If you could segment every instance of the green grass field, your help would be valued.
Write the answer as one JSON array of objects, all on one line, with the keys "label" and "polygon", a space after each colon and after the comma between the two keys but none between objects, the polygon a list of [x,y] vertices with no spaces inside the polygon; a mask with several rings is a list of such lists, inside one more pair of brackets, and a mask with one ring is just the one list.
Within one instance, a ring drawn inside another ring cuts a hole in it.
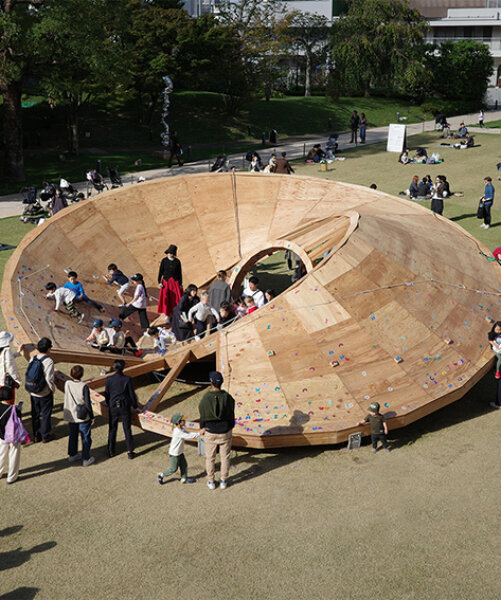
[{"label": "green grass field", "polygon": [[[163,600],[169,598],[229,600],[358,600],[367,596],[389,600],[498,600],[501,580],[498,483],[501,478],[501,412],[489,409],[498,389],[491,372],[460,401],[390,435],[393,452],[372,455],[367,444],[355,452],[339,447],[314,447],[265,452],[238,450],[233,453],[229,489],[210,492],[205,485],[204,464],[193,445],[185,450],[194,484],[183,486],[176,480],[159,487],[155,472],[167,467],[167,439],[134,430],[139,458],[128,462],[120,432],[117,458],[106,458],[107,422],[99,417],[93,430],[93,452],[97,463],[88,469],[67,463],[67,427],[62,420],[62,395],[57,393],[54,420],[57,441],[22,448],[20,481],[9,487],[0,479],[3,518],[0,527],[0,600],[61,600],[85,598],[91,600]],[[396,155],[387,153],[382,145],[354,148],[343,153],[347,161],[333,163],[325,174],[317,166],[296,162],[296,173],[332,178],[368,186],[375,181],[379,190],[394,194],[406,188],[414,174],[446,174],[453,190],[464,194],[446,202],[445,213],[492,249],[500,244],[501,209],[494,205],[492,230],[480,229],[474,215],[486,174],[496,177],[495,165],[500,154],[496,136],[476,135],[480,147],[465,152],[438,147],[437,133],[410,137],[409,146],[425,145],[429,151],[439,151],[446,159],[442,165],[398,165]],[[17,244],[27,227],[15,219],[0,220],[0,240]],[[185,396],[180,408],[195,417],[199,388],[176,385],[171,394]],[[271,257],[274,276],[283,276],[280,262]],[[142,397],[153,387],[146,379],[139,392]],[[1,252],[0,271],[9,253]],[[450,248],[456,254],[461,262],[461,248]]]}]

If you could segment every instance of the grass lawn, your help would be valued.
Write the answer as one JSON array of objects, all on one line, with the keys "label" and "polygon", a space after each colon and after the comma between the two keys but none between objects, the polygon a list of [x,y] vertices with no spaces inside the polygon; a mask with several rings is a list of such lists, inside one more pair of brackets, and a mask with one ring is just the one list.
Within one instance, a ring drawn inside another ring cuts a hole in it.
[{"label": "grass lawn", "polygon": [[[86,598],[90,600],[160,600],[181,597],[194,600],[202,596],[218,600],[298,600],[376,597],[391,600],[495,600],[500,597],[501,567],[495,558],[499,553],[499,484],[501,477],[501,411],[492,411],[488,403],[495,398],[497,386],[491,372],[458,402],[402,430],[391,432],[392,453],[372,455],[367,444],[355,452],[336,447],[317,447],[265,452],[235,450],[228,490],[210,492],[205,485],[204,464],[192,445],[186,447],[187,464],[197,483],[183,486],[176,480],[159,487],[155,473],[167,467],[167,439],[134,430],[139,458],[129,461],[119,432],[119,455],[111,460],[106,457],[107,423],[99,417],[93,430],[93,452],[97,463],[89,468],[67,463],[67,427],[62,420],[62,394],[57,393],[54,420],[57,441],[24,447],[21,458],[21,480],[11,487],[0,481],[4,517],[0,526],[0,600],[60,600]],[[495,176],[500,153],[495,136],[478,135],[479,148],[466,151],[437,148],[436,133],[409,138],[410,146],[423,145],[447,158],[442,165],[398,165],[397,155],[386,153],[383,145],[357,148],[342,153],[348,160],[331,164],[329,173],[321,173],[317,165],[295,164],[297,174],[319,175],[369,186],[374,181],[380,190],[394,194],[408,186],[413,174],[446,174],[453,190],[465,194],[446,201],[445,216],[452,217],[492,249],[499,245],[498,228],[480,229],[474,215],[485,175]],[[0,241],[17,243],[27,227],[14,219],[0,220]],[[176,385],[171,394],[184,396],[183,404],[175,407],[195,416],[199,388]],[[276,256],[269,259],[276,278],[285,277]],[[501,223],[501,212],[494,203],[493,224]],[[153,389],[146,379],[140,396]],[[1,252],[0,272],[9,253]],[[268,279],[269,285],[280,285],[281,279]],[[456,254],[461,261],[461,248],[450,248]],[[18,398],[28,400],[23,389]]]}]

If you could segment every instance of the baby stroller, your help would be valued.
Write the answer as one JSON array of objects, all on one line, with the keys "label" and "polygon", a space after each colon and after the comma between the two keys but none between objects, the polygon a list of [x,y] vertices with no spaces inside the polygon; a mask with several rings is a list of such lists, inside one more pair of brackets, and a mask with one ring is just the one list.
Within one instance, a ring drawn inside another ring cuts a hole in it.
[{"label": "baby stroller", "polygon": [[41,202],[37,198],[37,188],[34,186],[30,186],[21,190],[21,193],[25,195],[22,202],[27,205],[23,211],[22,220],[26,221],[31,220],[35,220],[48,215],[48,208],[43,206]]},{"label": "baby stroller", "polygon": [[339,135],[334,133],[330,135],[326,144],[326,150],[325,157],[328,161],[334,159],[335,154],[339,153],[339,146],[337,142]]},{"label": "baby stroller", "polygon": [[219,172],[226,171],[226,173],[229,169],[229,161],[227,156],[225,155],[219,155],[211,166],[210,168],[210,172]]},{"label": "baby stroller", "polygon": [[99,193],[108,188],[101,174],[96,169],[92,169],[86,173],[87,185],[87,197],[91,196],[93,189]]},{"label": "baby stroller", "polygon": [[108,167],[108,174],[111,184],[112,189],[123,186],[122,180],[119,171],[117,167]]},{"label": "baby stroller", "polygon": [[67,201],[73,203],[78,202],[80,198],[78,190],[68,181],[65,179],[61,178],[59,186],[63,194]]},{"label": "baby stroller", "polygon": [[43,202],[49,202],[55,197],[56,193],[56,185],[51,183],[45,182],[42,183],[43,187],[41,191],[40,192],[40,200]]}]

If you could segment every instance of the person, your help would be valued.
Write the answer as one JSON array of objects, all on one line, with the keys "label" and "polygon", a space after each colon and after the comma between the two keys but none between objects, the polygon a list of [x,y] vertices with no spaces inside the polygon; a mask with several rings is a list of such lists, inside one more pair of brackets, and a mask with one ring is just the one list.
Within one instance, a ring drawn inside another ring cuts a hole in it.
[{"label": "person", "polygon": [[357,132],[359,127],[360,121],[360,119],[356,110],[354,110],[350,118],[350,124],[351,138],[350,143],[356,143],[357,141]]},{"label": "person", "polygon": [[247,314],[247,308],[245,302],[245,298],[244,296],[240,296],[236,301],[236,306],[235,310],[236,318],[239,319],[243,317]]},{"label": "person", "polygon": [[275,173],[276,169],[277,161],[276,154],[272,153],[267,166],[267,171],[271,173]]},{"label": "person", "polygon": [[250,314],[255,311],[256,311],[258,307],[255,304],[254,298],[250,296],[245,296],[246,314]]},{"label": "person", "polygon": [[408,149],[404,149],[404,151],[400,154],[398,162],[405,165],[409,163],[410,162],[409,153]]},{"label": "person", "polygon": [[174,309],[171,323],[173,333],[178,341],[185,341],[193,335],[193,329],[187,315],[190,309],[200,301],[200,300],[197,294],[198,288],[193,284],[189,284],[183,295]]},{"label": "person", "polygon": [[270,288],[265,291],[265,303],[269,303],[271,301],[276,297],[276,293],[275,290]]},{"label": "person", "polygon": [[195,325],[196,331],[195,339],[198,341],[205,333],[208,328],[210,328],[210,324],[211,314],[219,323],[220,319],[219,313],[209,304],[209,294],[207,291],[203,291],[200,296],[200,301],[189,309],[188,314],[188,320]]},{"label": "person", "polygon": [[99,348],[106,347],[109,343],[109,338],[108,333],[104,327],[104,323],[102,319],[95,319],[92,324],[92,328],[91,332],[87,338],[85,339],[85,343],[90,345],[95,348]]},{"label": "person", "polygon": [[416,198],[419,194],[419,186],[418,188],[419,177],[416,175],[414,175],[410,184],[408,191],[408,193],[411,198]]},{"label": "person", "polygon": [[468,132],[468,130],[464,123],[465,122],[461,122],[457,133],[453,134],[453,138],[458,139],[464,138]]},{"label": "person", "polygon": [[302,261],[300,261],[291,277],[291,282],[294,283],[306,275],[307,273],[306,267]]},{"label": "person", "polygon": [[214,490],[216,486],[215,481],[215,458],[219,448],[221,463],[221,472],[220,485],[221,489],[226,489],[230,465],[230,457],[232,438],[232,432],[235,422],[235,416],[234,412],[235,402],[232,396],[227,392],[221,389],[223,382],[223,375],[217,371],[209,372],[210,388],[204,395],[199,404],[200,428],[204,433],[206,457],[207,484],[210,490]]},{"label": "person", "polygon": [[[43,379],[39,382],[40,391],[30,391],[31,407],[31,413],[34,442],[39,442],[46,443],[56,438],[52,433],[51,419],[54,402],[55,381],[54,376],[54,363],[50,355],[50,351],[52,347],[52,341],[46,337],[41,337],[37,344],[37,349],[38,353],[32,357],[28,365],[26,379],[28,383],[30,373],[36,368],[43,367],[40,371]],[[41,365],[33,363],[40,361]]]},{"label": "person", "polygon": [[370,189],[375,190],[377,190],[377,184],[373,183],[370,185]]},{"label": "person", "polygon": [[428,160],[428,156],[426,148],[422,147],[417,147],[416,150],[414,160],[411,162],[420,163],[424,163]]},{"label": "person", "polygon": [[446,196],[445,187],[443,182],[438,176],[432,189],[431,211],[442,216],[444,207],[443,198]]},{"label": "person", "polygon": [[123,374],[125,363],[122,359],[116,359],[113,364],[114,374],[106,378],[105,390],[104,392],[105,402],[109,409],[108,455],[111,457],[115,456],[116,438],[119,419],[121,418],[125,437],[128,456],[129,460],[135,458],[134,446],[131,428],[131,410],[138,410],[137,398],[132,385],[132,378]]},{"label": "person", "polygon": [[181,160],[182,152],[182,148],[179,141],[178,133],[175,129],[169,136],[169,147],[170,155],[168,161],[168,167],[171,168],[173,159],[175,157],[177,161],[179,167],[184,166]]},{"label": "person", "polygon": [[62,302],[71,317],[77,318],[79,324],[85,319],[85,314],[78,311],[75,306],[75,293],[70,289],[63,287],[58,288],[54,282],[49,282],[44,286],[47,291],[46,298],[48,299],[55,298],[55,304],[54,311],[58,311]]},{"label": "person", "polygon": [[261,169],[258,156],[254,154],[249,165],[249,171],[252,172],[259,172],[262,170]]},{"label": "person", "polygon": [[124,320],[135,312],[139,312],[140,328],[146,330],[149,326],[149,322],[146,311],[146,288],[143,277],[141,273],[137,273],[130,278],[135,283],[135,292],[133,298],[130,303],[123,308],[119,315],[119,319]]},{"label": "person", "polygon": [[258,308],[262,307],[265,303],[265,298],[263,292],[258,288],[259,282],[259,278],[253,276],[248,279],[247,285],[243,291],[243,296],[249,296],[253,298],[255,303]]},{"label": "person", "polygon": [[67,201],[60,188],[56,188],[55,195],[51,203],[50,213],[53,216],[63,209],[69,206],[68,205]]},{"label": "person", "polygon": [[276,165],[274,173],[279,174],[289,174],[294,173],[294,170],[288,161],[286,157],[286,152],[281,152],[281,158],[276,161]]},{"label": "person", "polygon": [[0,478],[7,466],[7,484],[13,484],[19,477],[21,446],[22,442],[9,443],[5,443],[5,429],[8,422],[11,417],[12,411],[16,411],[18,419],[21,419],[21,409],[22,403],[16,406],[11,405],[8,400],[0,399]]},{"label": "person", "polygon": [[483,109],[480,109],[478,117],[478,123],[481,128],[485,127],[484,126],[484,113]]},{"label": "person", "polygon": [[114,354],[119,354],[123,355],[126,351],[128,351],[139,357],[143,354],[143,351],[138,349],[136,344],[132,337],[129,335],[129,331],[122,332],[122,320],[114,318],[110,320],[106,332],[108,335],[108,344],[100,346],[100,352],[108,351]]},{"label": "person", "polygon": [[362,112],[360,116],[359,129],[360,142],[364,144],[365,144],[366,138],[367,121],[366,118],[365,113]]},{"label": "person", "polygon": [[173,427],[172,437],[169,448],[170,468],[157,474],[157,482],[162,485],[164,483],[163,479],[169,477],[179,469],[181,476],[181,483],[194,483],[196,479],[188,478],[188,465],[184,453],[184,439],[195,439],[199,438],[202,432],[189,432],[185,430],[186,417],[177,412],[171,419]]},{"label": "person", "polygon": [[171,330],[170,324],[167,324],[163,327],[159,327],[153,326],[149,327],[147,331],[147,335],[153,339],[154,348],[158,348],[158,352],[165,353],[167,349],[167,345],[170,345],[176,342],[176,339],[174,334]]},{"label": "person", "polygon": [[459,143],[454,144],[454,148],[457,149],[465,149],[472,148],[475,144],[473,136],[472,136],[467,132],[465,135],[465,137],[461,139]]},{"label": "person", "polygon": [[483,215],[484,223],[479,226],[486,229],[490,228],[491,220],[491,210],[494,200],[495,190],[492,184],[492,178],[488,176],[484,178],[484,193],[480,200],[480,202],[483,207]]},{"label": "person", "polygon": [[176,306],[179,302],[183,294],[182,283],[182,269],[180,260],[177,257],[177,246],[171,243],[165,251],[166,256],[162,260],[159,267],[158,280],[160,291],[158,306],[158,313],[166,315],[166,321],[170,319]]},{"label": "person", "polygon": [[14,339],[14,335],[6,331],[0,331],[0,400],[13,404],[15,400],[15,390],[20,387],[21,379],[14,359],[14,355],[10,348],[10,345]]},{"label": "person", "polygon": [[127,304],[124,296],[125,292],[129,289],[130,285],[129,279],[124,275],[122,271],[118,269],[117,265],[114,263],[112,263],[107,266],[108,271],[108,275],[104,277],[108,284],[117,284],[119,288],[117,295],[122,303],[118,307],[123,307]]},{"label": "person", "polygon": [[62,286],[71,290],[75,293],[75,303],[86,302],[101,312],[105,311],[104,307],[95,301],[91,299],[85,294],[84,289],[82,285],[78,280],[78,274],[74,271],[69,271],[67,275],[69,280]]},{"label": "person", "polygon": [[224,269],[217,272],[217,279],[211,285],[209,289],[209,302],[212,307],[217,309],[224,302],[231,302],[232,300],[231,288],[226,281],[227,277],[227,273]]},{"label": "person", "polygon": [[[94,415],[91,401],[89,388],[86,383],[81,381],[84,373],[83,367],[79,365],[74,365],[70,372],[71,380],[67,380],[64,385],[64,394],[63,417],[68,424],[69,429],[68,448],[68,458],[69,462],[76,462],[82,460],[82,465],[86,467],[91,465],[95,462],[95,458],[90,455],[90,451],[92,443],[91,434],[91,428],[94,423]],[[78,437],[80,433],[82,444],[82,452],[78,454]],[[77,408],[82,406],[86,408]]]},{"label": "person", "polygon": [[220,306],[219,311],[220,317],[220,321],[218,325],[218,329],[222,329],[236,320],[236,316],[234,310],[229,302],[223,302]]},{"label": "person", "polygon": [[451,193],[450,189],[450,185],[445,175],[438,175],[437,178],[443,183],[444,189],[444,198],[449,197],[450,197]]},{"label": "person", "polygon": [[379,440],[382,444],[382,446],[385,450],[389,451],[387,439],[388,429],[385,416],[380,413],[380,406],[378,402],[372,402],[369,407],[369,413],[362,422],[361,420],[356,424],[360,426],[370,422],[372,448],[372,452],[377,453],[377,447]]},{"label": "person", "polygon": [[417,197],[424,198],[428,196],[429,194],[429,189],[427,181],[425,176],[418,184]]},{"label": "person", "polygon": [[488,335],[488,340],[491,347],[497,359],[495,371],[495,378],[500,380],[501,376],[500,372],[501,364],[501,321],[496,321],[493,325],[491,330]]}]

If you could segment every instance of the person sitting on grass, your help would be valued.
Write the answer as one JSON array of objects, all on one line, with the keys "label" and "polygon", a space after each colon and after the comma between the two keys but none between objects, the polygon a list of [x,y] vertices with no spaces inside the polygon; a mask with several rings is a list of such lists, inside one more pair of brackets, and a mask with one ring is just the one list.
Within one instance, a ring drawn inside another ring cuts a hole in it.
[{"label": "person sitting on grass", "polygon": [[467,132],[464,138],[462,139],[461,139],[460,143],[454,144],[454,148],[459,149],[465,149],[472,148],[475,144],[473,136],[472,136]]},{"label": "person sitting on grass", "polygon": [[209,305],[209,294],[207,291],[203,291],[200,295],[200,302],[193,306],[188,313],[188,319],[190,322],[195,324],[196,331],[195,340],[199,340],[204,334],[210,324],[211,315],[213,316],[219,324],[220,318],[219,313]]},{"label": "person sitting on grass", "polygon": [[409,152],[407,148],[400,154],[398,162],[405,165],[411,162],[411,160],[409,156]]},{"label": "person sitting on grass", "polygon": [[90,335],[85,339],[85,343],[89,344],[95,348],[101,348],[109,344],[109,338],[108,333],[104,327],[103,319],[95,319],[92,325],[92,329]]},{"label": "person sitting on grass", "polygon": [[419,177],[416,175],[414,175],[411,182],[408,190],[407,191],[407,195],[409,195],[411,199],[412,198],[416,198],[419,194],[419,186],[418,188]]},{"label": "person sitting on grass", "polygon": [[189,432],[185,430],[186,417],[178,413],[171,418],[173,429],[172,438],[169,448],[170,468],[157,474],[157,481],[161,486],[164,482],[164,478],[171,477],[179,468],[181,476],[180,480],[182,484],[189,483],[195,483],[195,479],[188,478],[188,465],[184,453],[184,439],[198,439],[204,432],[203,428],[200,432]]},{"label": "person sitting on grass", "polygon": [[431,195],[430,190],[427,179],[427,176],[424,176],[422,180],[418,183],[417,197],[421,198],[425,198]]},{"label": "person sitting on grass", "polygon": [[75,303],[86,302],[101,312],[105,311],[104,307],[95,301],[91,299],[85,294],[84,289],[82,285],[78,280],[78,274],[74,271],[69,271],[67,277],[68,275],[68,280],[65,284],[64,287],[71,290],[75,293]]},{"label": "person sitting on grass", "polygon": [[75,294],[73,291],[63,287],[58,288],[54,282],[49,282],[44,286],[47,291],[46,297],[49,299],[54,298],[55,300],[55,304],[54,311],[58,311],[62,303],[70,315],[72,317],[77,318],[79,324],[81,323],[85,317],[85,313],[80,313],[75,307]]},{"label": "person sitting on grass", "polygon": [[464,123],[465,122],[461,122],[457,133],[453,134],[453,138],[457,139],[461,139],[465,138],[468,133],[468,130]]},{"label": "person sitting on grass", "polygon": [[377,452],[378,441],[382,442],[382,446],[385,450],[389,451],[387,439],[388,429],[385,416],[380,413],[380,406],[378,402],[372,402],[369,408],[369,414],[365,417],[363,421],[359,421],[356,425],[361,426],[370,423],[371,432],[372,450],[373,454]]}]

